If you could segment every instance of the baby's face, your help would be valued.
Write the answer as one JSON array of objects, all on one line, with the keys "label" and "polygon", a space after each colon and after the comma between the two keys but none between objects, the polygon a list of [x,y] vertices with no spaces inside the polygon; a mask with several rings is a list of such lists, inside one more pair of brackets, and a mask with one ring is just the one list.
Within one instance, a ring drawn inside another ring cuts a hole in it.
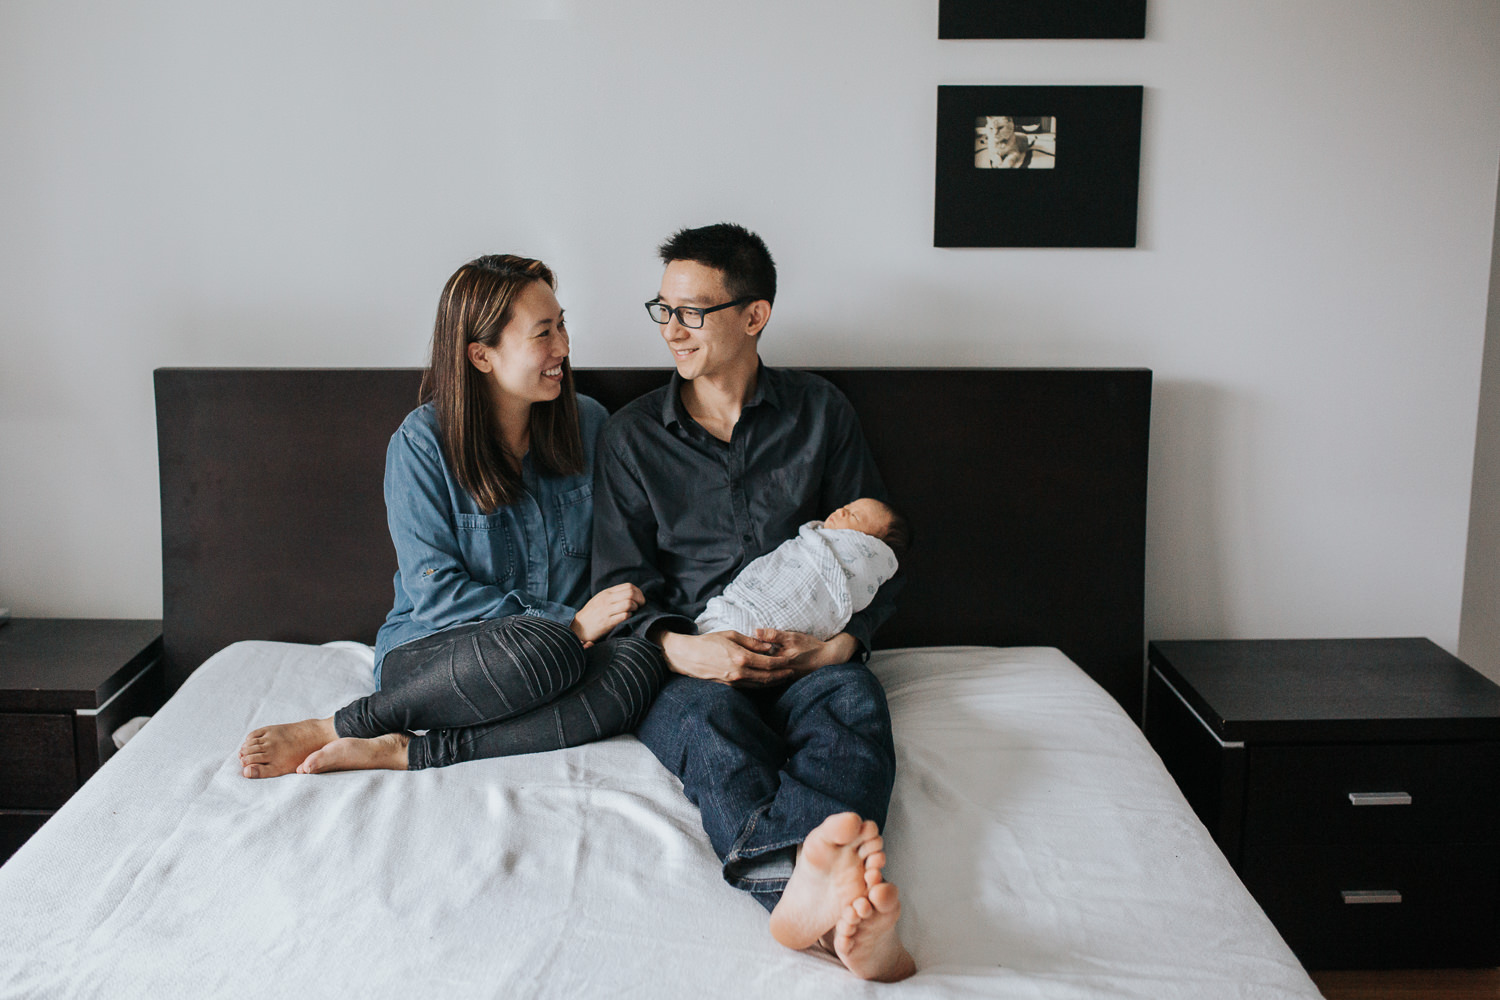
[{"label": "baby's face", "polygon": [[861,498],[835,511],[825,519],[825,528],[855,530],[883,539],[891,523],[891,517],[886,508],[879,502],[868,498]]}]

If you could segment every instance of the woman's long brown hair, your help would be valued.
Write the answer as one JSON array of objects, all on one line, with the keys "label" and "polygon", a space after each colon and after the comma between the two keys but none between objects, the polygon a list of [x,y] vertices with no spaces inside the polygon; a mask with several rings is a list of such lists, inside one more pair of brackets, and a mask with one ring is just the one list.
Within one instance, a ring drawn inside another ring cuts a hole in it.
[{"label": "woman's long brown hair", "polygon": [[[478,343],[494,348],[511,319],[516,298],[524,287],[537,280],[556,288],[554,273],[541,261],[513,255],[487,255],[461,266],[445,284],[435,322],[430,363],[421,383],[420,401],[434,401],[444,455],[460,484],[487,514],[522,497],[524,486],[520,475],[506,458],[499,435],[499,422],[487,383],[489,376],[475,368],[468,357],[467,344]],[[545,475],[580,474],[585,468],[574,383],[569,362],[564,359],[562,391],[557,399],[530,406],[530,452],[535,468]]]}]

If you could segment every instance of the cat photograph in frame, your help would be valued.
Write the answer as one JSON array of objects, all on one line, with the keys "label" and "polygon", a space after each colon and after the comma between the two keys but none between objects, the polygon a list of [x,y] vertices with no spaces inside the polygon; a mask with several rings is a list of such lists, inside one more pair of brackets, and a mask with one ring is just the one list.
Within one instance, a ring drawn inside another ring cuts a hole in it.
[{"label": "cat photograph in frame", "polygon": [[1141,39],[1145,37],[1146,0],[939,0],[939,39]]},{"label": "cat photograph in frame", "polygon": [[1131,248],[1136,247],[1143,93],[1141,86],[939,86],[935,178],[934,247],[1022,247]]}]

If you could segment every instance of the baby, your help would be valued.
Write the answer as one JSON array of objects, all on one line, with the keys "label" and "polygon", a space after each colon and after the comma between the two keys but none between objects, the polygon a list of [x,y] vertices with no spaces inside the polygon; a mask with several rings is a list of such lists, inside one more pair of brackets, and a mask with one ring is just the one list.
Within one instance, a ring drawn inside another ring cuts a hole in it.
[{"label": "baby", "polygon": [[700,634],[731,629],[752,637],[756,628],[772,628],[806,633],[825,641],[843,631],[852,615],[868,606],[880,586],[894,575],[910,539],[910,528],[905,519],[879,500],[860,498],[833,512],[823,521],[811,521],[801,527],[797,536],[749,563],[719,595],[711,599],[696,622]]}]

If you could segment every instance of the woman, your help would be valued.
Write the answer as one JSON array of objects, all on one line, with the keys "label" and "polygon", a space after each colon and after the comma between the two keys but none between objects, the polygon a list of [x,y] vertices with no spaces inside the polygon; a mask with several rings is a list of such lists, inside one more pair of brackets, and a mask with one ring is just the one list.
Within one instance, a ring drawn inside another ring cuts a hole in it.
[{"label": "woman", "polygon": [[569,362],[569,341],[551,270],[539,261],[508,255],[480,257],[450,277],[440,301],[422,401],[391,438],[384,477],[388,520],[398,559],[394,605],[376,639],[376,691],[326,718],[260,728],[247,737],[239,753],[246,778],[367,768],[414,769],[571,746],[631,730],[643,716],[660,685],[664,669],[655,647],[643,640],[603,638],[642,604],[643,596],[634,584],[617,585],[587,598],[591,533],[593,449],[607,413],[598,402],[575,394]]}]

